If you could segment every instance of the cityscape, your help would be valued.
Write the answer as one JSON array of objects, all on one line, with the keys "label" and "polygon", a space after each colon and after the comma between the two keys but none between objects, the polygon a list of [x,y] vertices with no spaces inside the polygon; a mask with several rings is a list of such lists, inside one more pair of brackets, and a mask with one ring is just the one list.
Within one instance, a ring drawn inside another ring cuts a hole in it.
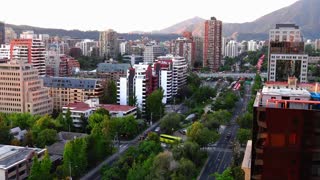
[{"label": "cityscape", "polygon": [[[320,179],[320,13],[320,0],[298,0],[292,4],[263,16],[252,22],[228,24],[212,12],[212,16],[206,18],[194,17],[164,29],[150,32],[139,31],[124,33],[110,27],[100,31],[90,31],[55,29],[12,24],[0,20],[0,180],[40,180],[75,180],[170,180],[315,180]],[[302,14],[297,8],[304,8]]]}]

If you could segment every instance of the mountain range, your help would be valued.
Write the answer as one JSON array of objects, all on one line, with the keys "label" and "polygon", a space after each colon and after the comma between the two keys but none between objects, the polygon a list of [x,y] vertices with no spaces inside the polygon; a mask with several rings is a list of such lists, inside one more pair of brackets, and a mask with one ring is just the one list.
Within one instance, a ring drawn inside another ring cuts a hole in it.
[{"label": "mountain range", "polygon": [[[320,38],[320,0],[300,0],[289,6],[285,7],[263,16],[251,22],[241,23],[223,23],[223,32],[224,36],[237,35],[239,40],[248,40],[253,39],[262,40],[267,39],[269,29],[274,28],[275,24],[284,23],[294,23],[300,26],[301,29],[305,38],[315,39],[316,38]],[[178,36],[176,34],[180,34],[184,31],[191,31],[195,35],[203,35],[204,29],[204,21],[206,20],[199,17],[194,17],[161,30],[158,30],[144,34],[147,36],[159,40],[167,39]],[[52,36],[58,35],[59,36],[69,36],[74,38],[89,39],[98,39],[99,31],[87,31],[73,30],[69,31],[61,29],[55,29],[43,28],[28,26],[18,26],[9,24],[6,26],[12,27],[18,34],[26,30],[32,30],[36,33],[43,34],[48,34]],[[127,33],[121,35],[127,39],[135,38],[141,36],[141,32],[137,33]],[[167,38],[165,34],[170,34],[168,38]],[[157,39],[157,38],[161,37],[161,39]]]}]

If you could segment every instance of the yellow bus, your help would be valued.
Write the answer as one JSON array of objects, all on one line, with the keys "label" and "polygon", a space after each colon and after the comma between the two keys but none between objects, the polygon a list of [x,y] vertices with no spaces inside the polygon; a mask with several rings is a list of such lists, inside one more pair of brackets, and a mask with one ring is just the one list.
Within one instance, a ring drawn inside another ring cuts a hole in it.
[{"label": "yellow bus", "polygon": [[168,135],[164,134],[160,134],[160,142],[168,144],[175,144],[180,143],[182,142],[182,138],[175,136]]}]

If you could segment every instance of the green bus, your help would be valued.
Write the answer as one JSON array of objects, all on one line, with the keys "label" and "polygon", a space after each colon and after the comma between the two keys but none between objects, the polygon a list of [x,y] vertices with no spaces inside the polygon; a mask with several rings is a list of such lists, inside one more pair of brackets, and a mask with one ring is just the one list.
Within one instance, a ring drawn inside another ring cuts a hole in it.
[{"label": "green bus", "polygon": [[182,138],[175,136],[168,135],[164,134],[160,134],[160,142],[168,144],[175,144],[180,143],[182,142]]}]

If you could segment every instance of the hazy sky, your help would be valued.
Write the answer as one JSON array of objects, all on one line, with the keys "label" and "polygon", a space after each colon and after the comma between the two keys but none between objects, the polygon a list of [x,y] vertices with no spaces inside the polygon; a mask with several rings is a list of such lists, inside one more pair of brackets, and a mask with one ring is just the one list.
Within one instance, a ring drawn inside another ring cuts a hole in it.
[{"label": "hazy sky", "polygon": [[246,22],[255,20],[261,16],[296,2],[298,0],[262,0],[233,0],[49,0],[1,0],[0,20],[10,24],[25,25],[29,25],[41,27],[70,29],[91,30],[102,30],[111,28],[119,32],[144,31],[160,30],[184,20],[197,16],[207,19],[213,16],[224,22]]}]

